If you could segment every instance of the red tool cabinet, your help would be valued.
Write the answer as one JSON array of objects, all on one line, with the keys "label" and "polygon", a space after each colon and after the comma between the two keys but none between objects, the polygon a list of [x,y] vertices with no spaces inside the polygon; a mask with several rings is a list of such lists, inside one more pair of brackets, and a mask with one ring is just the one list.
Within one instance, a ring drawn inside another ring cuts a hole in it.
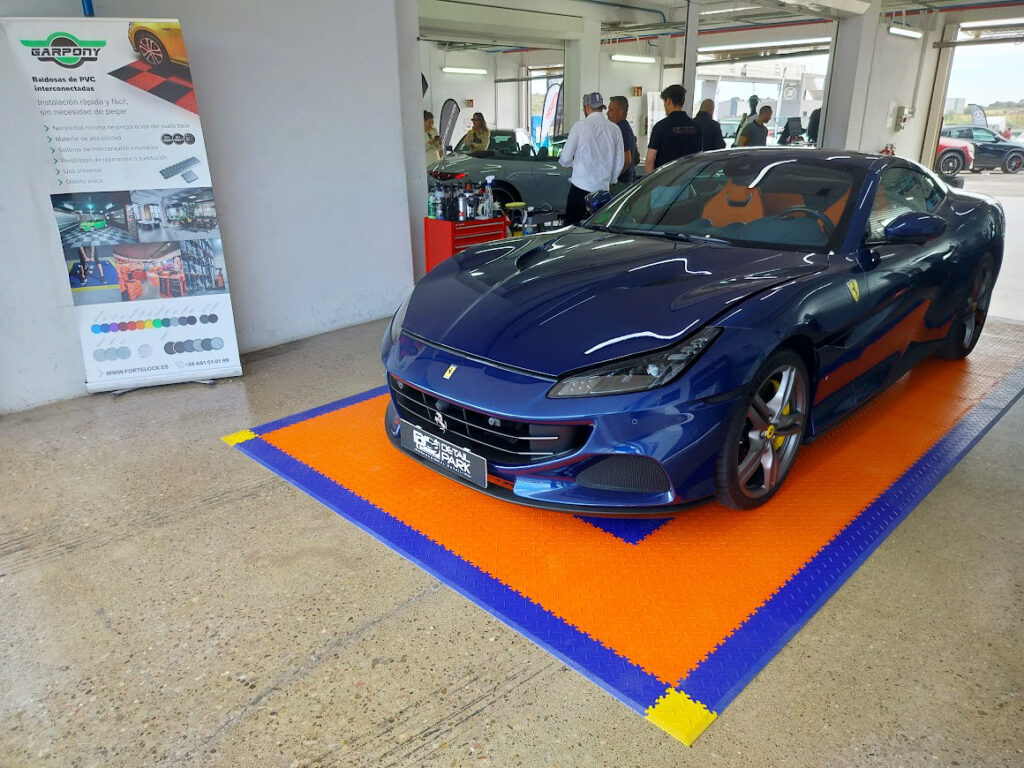
[{"label": "red tool cabinet", "polygon": [[489,219],[476,219],[463,222],[424,218],[425,254],[425,267],[428,272],[442,261],[472,245],[507,238],[507,222],[504,217]]}]

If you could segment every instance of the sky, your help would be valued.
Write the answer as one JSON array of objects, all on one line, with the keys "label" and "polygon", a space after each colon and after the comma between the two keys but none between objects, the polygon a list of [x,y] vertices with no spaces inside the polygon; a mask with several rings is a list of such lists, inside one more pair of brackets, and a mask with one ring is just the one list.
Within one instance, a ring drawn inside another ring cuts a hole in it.
[{"label": "sky", "polygon": [[1020,77],[1024,70],[1024,44],[1001,43],[959,47],[955,51],[947,96],[951,98],[964,98],[970,103],[976,103],[984,106],[996,101],[1015,101],[1024,99],[1024,78]]}]

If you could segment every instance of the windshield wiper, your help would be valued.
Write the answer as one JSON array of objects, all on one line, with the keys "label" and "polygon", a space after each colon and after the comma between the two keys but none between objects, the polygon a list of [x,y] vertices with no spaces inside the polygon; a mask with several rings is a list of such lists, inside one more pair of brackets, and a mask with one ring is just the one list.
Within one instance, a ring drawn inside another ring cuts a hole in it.
[{"label": "windshield wiper", "polygon": [[724,239],[681,232],[673,232],[658,230],[653,230],[626,228],[605,228],[605,230],[619,234],[629,234],[651,236],[694,243],[709,243],[727,245],[732,245],[730,241]]}]

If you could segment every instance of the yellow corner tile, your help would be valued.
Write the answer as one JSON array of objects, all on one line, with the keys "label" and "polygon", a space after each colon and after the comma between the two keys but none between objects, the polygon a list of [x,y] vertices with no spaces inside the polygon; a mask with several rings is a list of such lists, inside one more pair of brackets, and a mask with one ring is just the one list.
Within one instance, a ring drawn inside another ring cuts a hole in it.
[{"label": "yellow corner tile", "polygon": [[716,719],[717,715],[700,702],[690,699],[686,694],[674,689],[667,689],[666,694],[647,710],[646,718],[686,745],[691,746],[700,734]]},{"label": "yellow corner tile", "polygon": [[255,433],[250,430],[243,430],[220,438],[229,445],[234,446],[246,441],[258,437]]}]

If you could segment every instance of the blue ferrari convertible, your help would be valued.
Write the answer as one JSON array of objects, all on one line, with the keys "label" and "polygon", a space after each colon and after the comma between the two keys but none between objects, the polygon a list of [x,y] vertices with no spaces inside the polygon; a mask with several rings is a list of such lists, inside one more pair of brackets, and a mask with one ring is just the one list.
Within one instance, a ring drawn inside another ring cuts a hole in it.
[{"label": "blue ferrari convertible", "polygon": [[851,153],[767,148],[704,153],[667,165],[611,200],[583,224],[542,235],[479,245],[442,263],[422,279],[391,320],[382,351],[391,398],[384,425],[393,443],[410,456],[463,483],[518,503],[595,514],[660,514],[710,496],[733,508],[752,508],[772,498],[794,465],[801,443],[822,434],[929,355],[961,359],[972,351],[982,331],[1004,249],[1004,214],[998,202],[951,188],[925,168],[900,158]]}]

